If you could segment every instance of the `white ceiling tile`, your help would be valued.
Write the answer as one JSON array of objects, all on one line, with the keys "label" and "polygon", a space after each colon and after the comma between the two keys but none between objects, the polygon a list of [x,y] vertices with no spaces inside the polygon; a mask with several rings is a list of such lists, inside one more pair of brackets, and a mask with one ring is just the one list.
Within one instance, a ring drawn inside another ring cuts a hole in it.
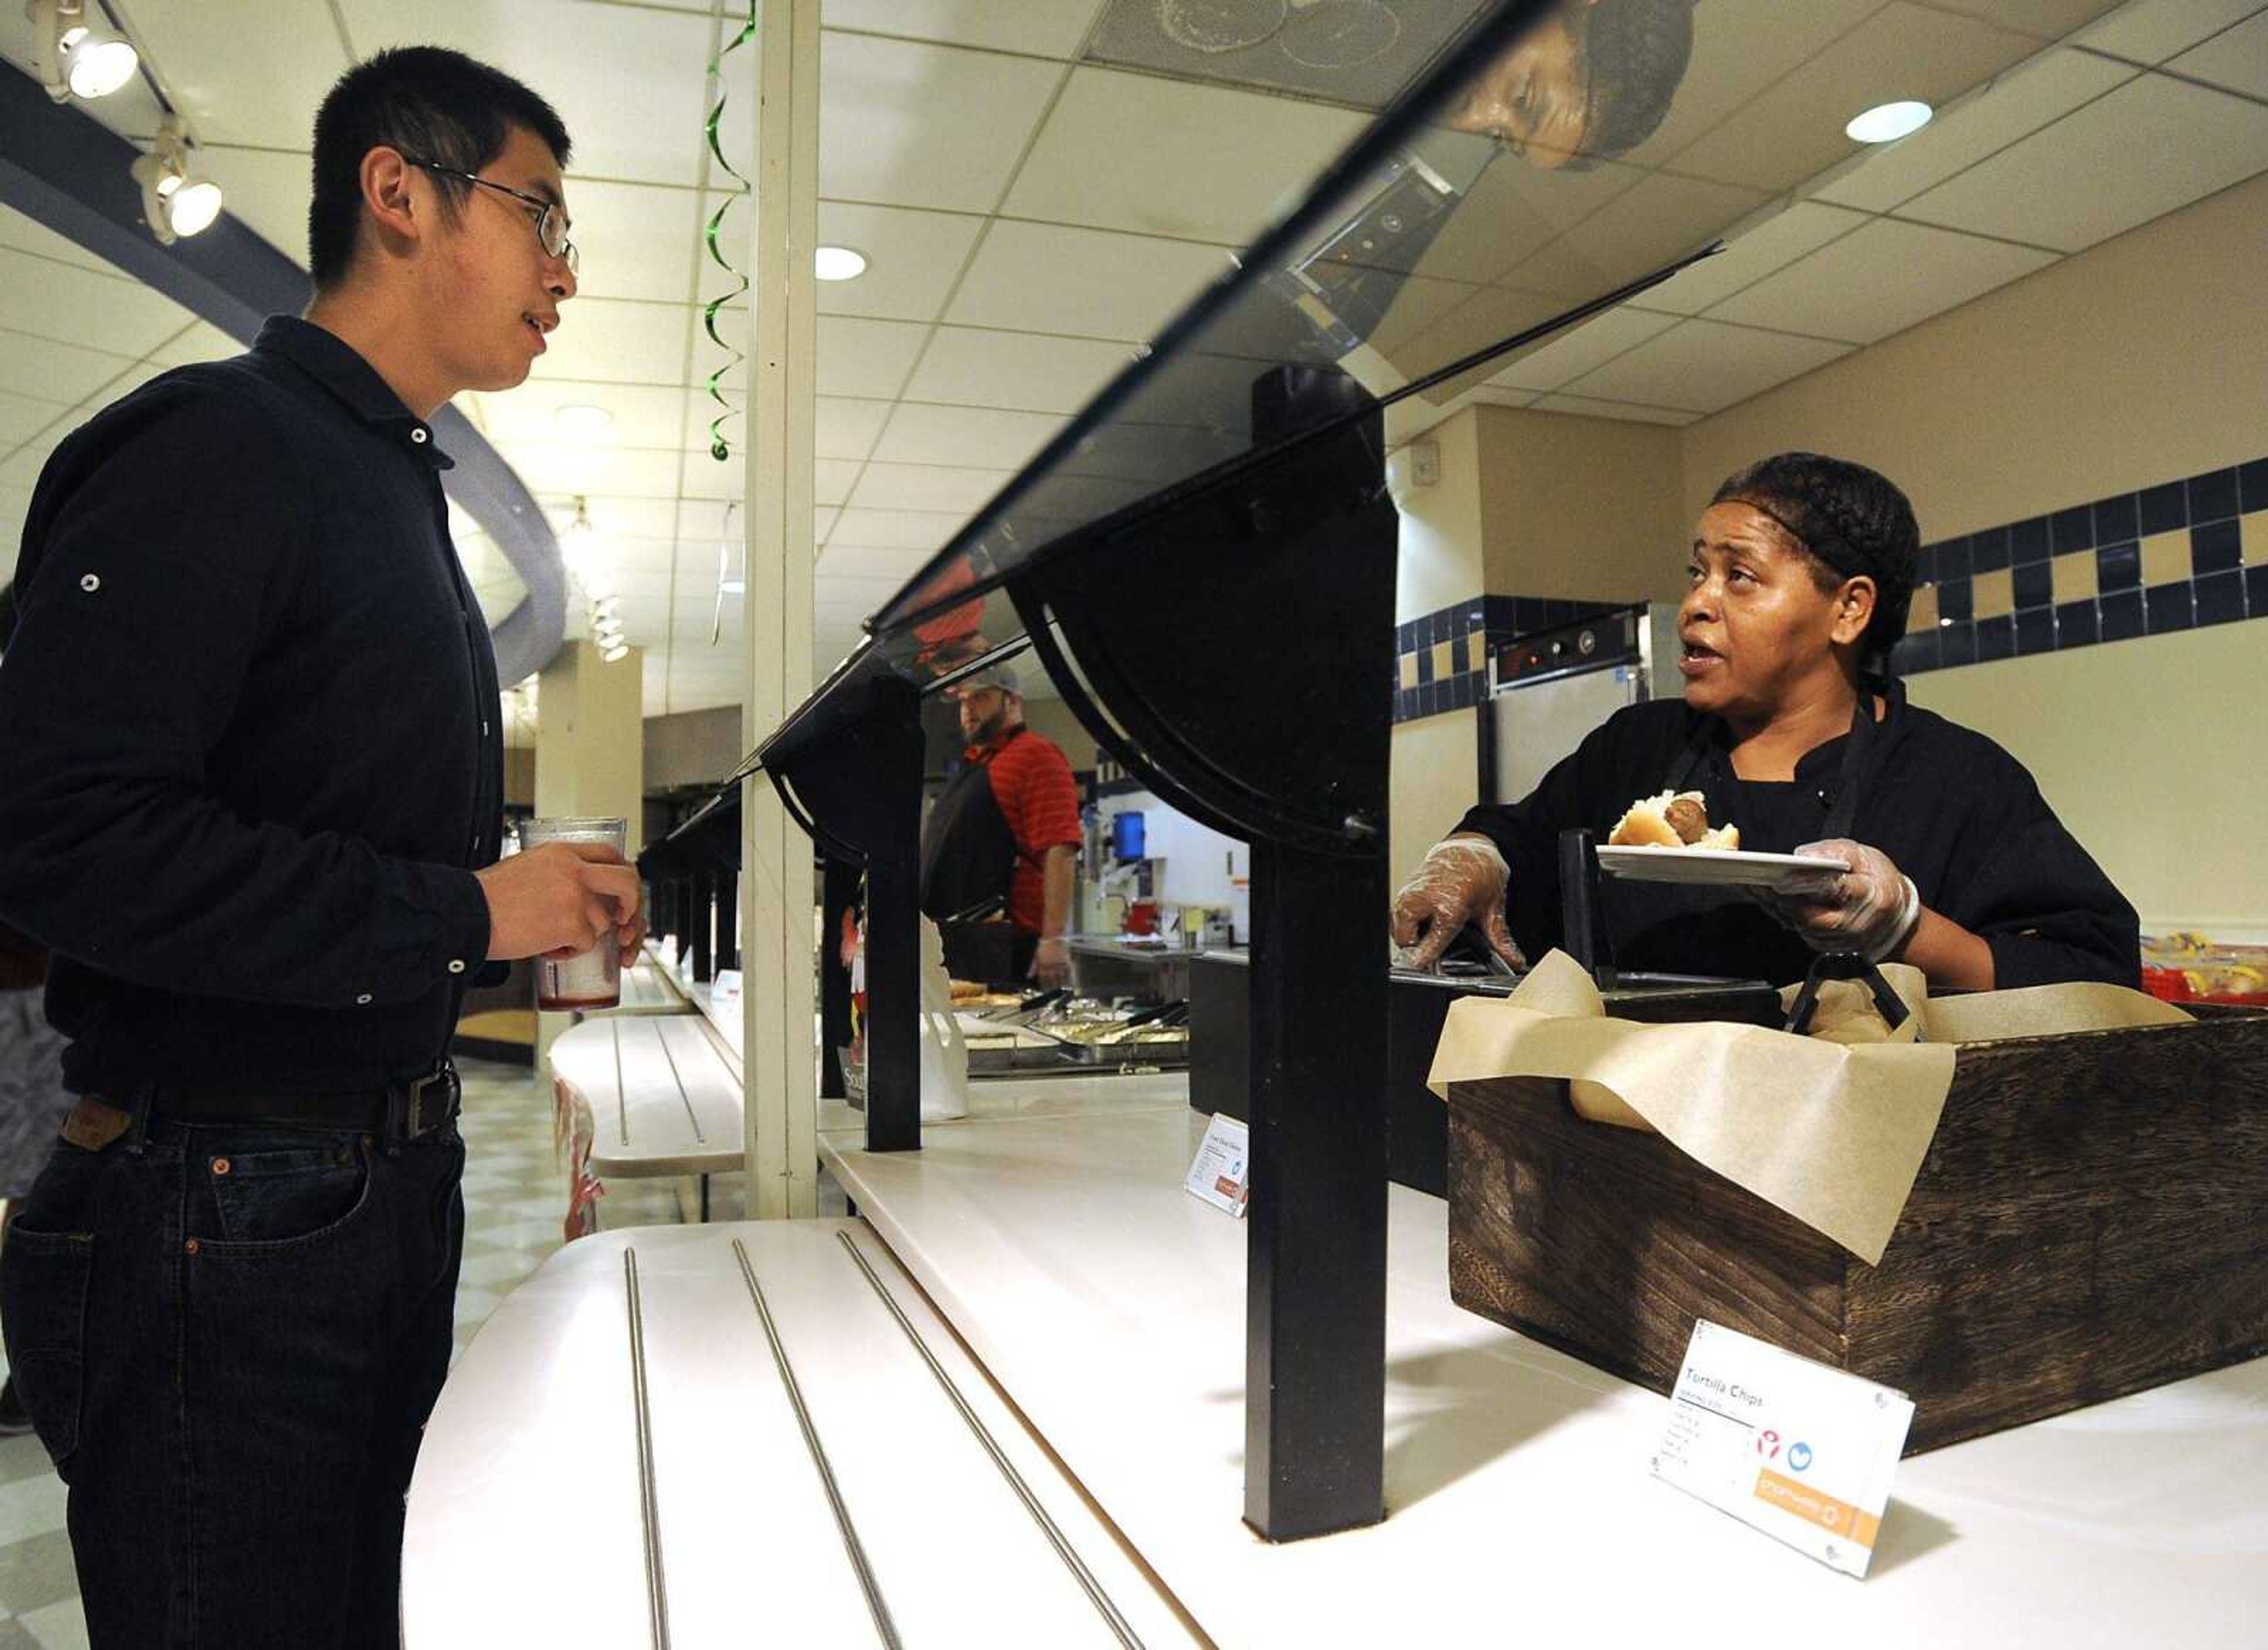
[{"label": "white ceiling tile", "polygon": [[697,350],[691,349],[697,312],[688,306],[576,298],[563,305],[561,327],[547,337],[547,351],[535,361],[530,377],[540,380],[567,379],[578,381],[681,385],[688,381],[688,372],[702,373],[716,349],[701,335]]},{"label": "white ceiling tile", "polygon": [[1596,298],[1652,273],[1710,241],[1762,206],[1766,197],[1755,188],[1657,173],[1621,195],[1562,238],[1515,266],[1505,280],[1507,286],[1579,302]]},{"label": "white ceiling tile", "polygon": [[2257,99],[2268,99],[2268,8],[2247,20],[2174,59],[2165,66],[2172,71]]},{"label": "white ceiling tile", "polygon": [[814,541],[815,544],[823,544],[828,541],[840,513],[837,508],[818,508],[814,512]]},{"label": "white ceiling tile", "polygon": [[1103,0],[828,0],[824,19],[830,29],[847,29],[1063,59],[1076,55]]},{"label": "white ceiling tile", "polygon": [[[667,539],[677,531],[678,509],[668,498],[617,497],[601,494],[585,497],[585,512],[596,533],[612,538],[641,539]],[[575,517],[575,497],[571,493],[538,493],[539,502],[555,536],[567,534]]]},{"label": "white ceiling tile", "polygon": [[1491,386],[1540,392],[1555,390],[1677,324],[1680,317],[1624,306],[1605,312],[1566,333],[1556,336],[1493,373],[1487,381]]},{"label": "white ceiling tile", "polygon": [[1470,282],[1491,282],[1646,179],[1647,173],[1638,167],[1609,162],[1580,171],[1537,169],[1501,155],[1489,161],[1468,188],[1417,266],[1427,276]]},{"label": "white ceiling tile", "polygon": [[926,327],[915,323],[846,316],[822,315],[818,318],[816,377],[819,394],[832,396],[891,400],[898,394],[928,334]]},{"label": "white ceiling tile", "polygon": [[1643,295],[1641,301],[1649,307],[1685,314],[1696,313],[1867,222],[1865,214],[1800,201],[1746,228],[1728,235],[1726,250],[1688,269]]},{"label": "white ceiling tile", "polygon": [[2146,74],[1908,203],[1899,216],[2076,252],[2268,168],[2268,107],[2158,75]]},{"label": "white ceiling tile", "polygon": [[533,492],[674,498],[678,491],[679,451],[675,450],[629,449],[571,443],[500,440],[493,444]]},{"label": "white ceiling tile", "polygon": [[1895,220],[1879,219],[1710,309],[1710,318],[1860,343],[1872,343],[2058,261],[2057,254]]},{"label": "white ceiling tile", "polygon": [[1125,344],[1026,333],[945,326],[936,330],[906,391],[909,400],[1066,414],[1081,410],[1097,392],[1133,358]]},{"label": "white ceiling tile", "polygon": [[1902,98],[1943,104],[2038,49],[2037,39],[1904,0],[1894,0],[1793,72],[1747,101],[1714,129],[1677,154],[1673,164],[1679,172],[1778,192],[1793,187],[1853,151],[1855,145],[1844,131],[1845,122],[1866,108]]},{"label": "white ceiling tile", "polygon": [[72,411],[71,406],[13,393],[0,393],[0,452],[4,452],[49,430]]},{"label": "white ceiling tile", "polygon": [[2073,37],[2075,43],[2146,64],[2158,64],[2213,36],[2260,9],[2260,0],[2132,0]]},{"label": "white ceiling tile", "polygon": [[[1500,287],[1484,287],[1432,328],[1389,352],[1393,365],[1410,378],[1421,377],[1557,318],[1576,306],[1566,299]],[[1437,403],[1453,398],[1503,367],[1505,357],[1498,355],[1427,393],[1427,399]]]},{"label": "white ceiling tile", "polygon": [[867,510],[939,512],[968,514],[985,504],[1014,475],[1012,471],[924,465],[891,464],[876,461],[866,464],[851,500],[853,515]]},{"label": "white ceiling tile", "polygon": [[0,293],[4,293],[6,326],[67,343],[83,343],[114,354],[140,357],[188,328],[196,318],[155,290],[115,275],[99,274],[77,265],[59,263],[18,251],[0,247]]},{"label": "white ceiling tile", "polygon": [[[569,187],[577,171],[596,177],[690,185],[696,181],[703,147],[701,129],[712,30],[707,15],[636,6],[581,4],[564,9],[548,0],[338,0],[353,44],[364,55],[384,47],[438,41],[520,74],[558,113],[575,147]],[[754,54],[736,55],[744,77]],[[744,84],[738,103],[753,102]]]},{"label": "white ceiling tile", "polygon": [[508,391],[460,396],[468,417],[492,439],[568,444],[568,436],[558,417],[563,407],[600,407],[613,418],[604,433],[589,443],[593,447],[675,448],[684,444],[685,414],[691,397],[679,387],[661,386],[592,383],[564,379],[533,379]]},{"label": "white ceiling tile", "polygon": [[966,513],[846,508],[841,512],[828,538],[828,558],[832,558],[846,547],[865,549],[932,551],[943,546],[966,521]]},{"label": "white ceiling tile", "polygon": [[2043,41],[2059,41],[2114,9],[2115,0],[1927,0],[1937,8],[1979,18],[2009,29],[2028,33]]},{"label": "white ceiling tile", "polygon": [[995,207],[1063,70],[1058,64],[888,39],[828,32],[822,42],[819,191],[825,198],[985,213]]},{"label": "white ceiling tile", "polygon": [[188,4],[141,5],[133,9],[133,24],[140,43],[164,72],[166,88],[201,141],[306,151],[310,147],[313,115],[324,96],[351,61],[325,0],[263,0],[255,27],[232,7]]},{"label": "white ceiling tile", "polygon": [[817,306],[824,313],[862,315],[927,322],[937,319],[984,223],[979,217],[821,201],[817,208],[820,244],[849,247],[868,257],[867,269],[853,281],[818,283]]},{"label": "white ceiling tile", "polygon": [[1528,404],[1536,410],[1630,422],[1638,422],[1680,426],[1693,422],[1701,415],[1673,409],[1563,394],[1545,394]]},{"label": "white ceiling tile", "polygon": [[876,441],[891,414],[892,404],[886,400],[818,396],[815,409],[815,451],[820,458],[864,460],[873,451]]},{"label": "white ceiling tile", "polygon": [[249,347],[207,322],[199,321],[152,352],[150,358],[161,365],[174,365],[229,358],[244,352]]},{"label": "white ceiling tile", "polygon": [[737,446],[727,460],[719,461],[705,448],[683,452],[681,458],[673,455],[678,478],[675,493],[687,500],[729,501],[742,497],[746,488],[746,469]]},{"label": "white ceiling tile", "polygon": [[683,305],[690,294],[697,260],[707,260],[703,245],[703,197],[690,189],[581,180],[571,176],[565,184],[573,239],[578,256],[577,280],[579,299],[637,298]]},{"label": "white ceiling tile", "polygon": [[111,263],[47,225],[11,208],[0,205],[0,245],[55,261],[130,280]]},{"label": "white ceiling tile", "polygon": [[1834,42],[1878,9],[1881,0],[1807,0],[1801,4],[1741,4],[1696,12],[1689,66],[1660,126],[1627,156],[1631,162],[1649,166],[1663,164]]},{"label": "white ceiling tile", "polygon": [[849,501],[851,490],[858,482],[861,471],[865,468],[861,460],[820,459],[814,464],[814,498],[817,505],[822,506],[839,506]]},{"label": "white ceiling tile", "polygon": [[896,463],[945,464],[1007,469],[1020,468],[1071,421],[1064,416],[978,408],[904,403],[896,408],[872,455],[878,460]]},{"label": "white ceiling tile", "polygon": [[1921,130],[1896,143],[1862,151],[1812,192],[1815,199],[1870,211],[1887,211],[2117,86],[2137,72],[2129,66],[2087,52],[2058,48],[2026,62],[1945,110]]},{"label": "white ceiling tile", "polygon": [[816,562],[815,578],[854,577],[891,581],[895,587],[901,587],[924,567],[934,547],[911,548],[865,545],[838,545],[830,543]]},{"label": "white ceiling tile", "polygon": [[1410,276],[1395,292],[1393,301],[1365,342],[1390,360],[1398,359],[1403,347],[1436,325],[1483,289],[1470,284],[1440,280],[1420,276]]},{"label": "white ceiling tile", "polygon": [[0,391],[77,404],[122,378],[136,365],[131,357],[16,331],[0,329]]},{"label": "white ceiling tile", "polygon": [[1574,394],[1694,412],[1712,412],[1738,402],[1850,352],[1847,345],[1697,320],[1687,320],[1569,386]]},{"label": "white ceiling tile", "polygon": [[1226,88],[1080,66],[1074,70],[1043,124],[1002,210],[1015,217],[1245,247],[1304,195],[1320,171],[1364,130],[1368,118],[1356,112]]},{"label": "white ceiling tile", "polygon": [[225,210],[297,265],[304,269],[309,261],[308,217],[312,200],[311,160],[308,152],[245,148],[215,144],[200,148],[198,165],[223,190]]},{"label": "white ceiling tile", "polygon": [[1228,274],[1232,265],[1225,248],[1115,232],[1001,220],[992,224],[946,316],[953,322],[1146,343],[1201,290]]}]

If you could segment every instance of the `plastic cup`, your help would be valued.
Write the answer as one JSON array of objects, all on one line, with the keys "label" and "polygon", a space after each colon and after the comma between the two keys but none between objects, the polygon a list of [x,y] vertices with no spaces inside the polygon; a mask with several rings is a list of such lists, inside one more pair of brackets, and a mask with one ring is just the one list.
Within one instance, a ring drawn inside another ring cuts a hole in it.
[{"label": "plastic cup", "polygon": [[[615,937],[610,933],[589,949],[563,961],[540,957],[534,959],[537,1009],[548,1012],[577,1012],[614,1007],[619,1005],[621,961]],[[626,852],[627,821],[622,818],[559,818],[522,820],[515,828],[522,852],[547,843],[600,843]]]}]

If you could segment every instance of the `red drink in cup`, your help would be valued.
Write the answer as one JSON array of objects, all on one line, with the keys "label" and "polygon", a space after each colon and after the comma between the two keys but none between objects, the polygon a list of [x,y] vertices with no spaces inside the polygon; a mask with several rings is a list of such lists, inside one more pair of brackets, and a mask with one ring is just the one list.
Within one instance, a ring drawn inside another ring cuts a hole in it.
[{"label": "red drink in cup", "polygon": [[[546,1012],[590,1011],[617,1006],[620,1001],[620,956],[612,933],[588,950],[563,961],[540,957],[533,960],[535,973],[537,1008]],[[622,818],[559,818],[521,820],[515,828],[522,851],[552,842],[605,844],[620,853],[627,851],[627,821]]]}]

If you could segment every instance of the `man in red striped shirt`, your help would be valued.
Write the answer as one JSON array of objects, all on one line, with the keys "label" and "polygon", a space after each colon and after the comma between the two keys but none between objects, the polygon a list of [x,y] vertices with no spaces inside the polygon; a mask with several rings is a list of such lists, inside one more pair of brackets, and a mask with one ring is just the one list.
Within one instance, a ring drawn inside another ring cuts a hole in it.
[{"label": "man in red striped shirt", "polygon": [[963,767],[937,800],[924,833],[922,909],[941,924],[950,970],[958,977],[998,978],[998,969],[977,966],[967,932],[1002,904],[1014,939],[1009,974],[1054,989],[1069,982],[1069,957],[1064,941],[1082,829],[1075,780],[1061,748],[1024,725],[1020,681],[1012,669],[1001,665],[975,674],[957,689],[961,728],[968,743]]}]

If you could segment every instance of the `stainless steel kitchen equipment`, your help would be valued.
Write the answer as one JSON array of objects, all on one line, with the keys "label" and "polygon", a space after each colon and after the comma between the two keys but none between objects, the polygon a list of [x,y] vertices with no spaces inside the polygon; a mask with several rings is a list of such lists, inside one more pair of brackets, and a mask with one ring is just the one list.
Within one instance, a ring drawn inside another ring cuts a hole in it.
[{"label": "stainless steel kitchen equipment", "polygon": [[1491,783],[1489,800],[1513,802],[1528,795],[1548,770],[1616,711],[1631,703],[1680,692],[1675,603],[1650,603],[1618,609],[1518,638],[1496,648],[1490,659],[1491,696],[1482,707],[1482,735],[1491,755],[1483,766]]}]

